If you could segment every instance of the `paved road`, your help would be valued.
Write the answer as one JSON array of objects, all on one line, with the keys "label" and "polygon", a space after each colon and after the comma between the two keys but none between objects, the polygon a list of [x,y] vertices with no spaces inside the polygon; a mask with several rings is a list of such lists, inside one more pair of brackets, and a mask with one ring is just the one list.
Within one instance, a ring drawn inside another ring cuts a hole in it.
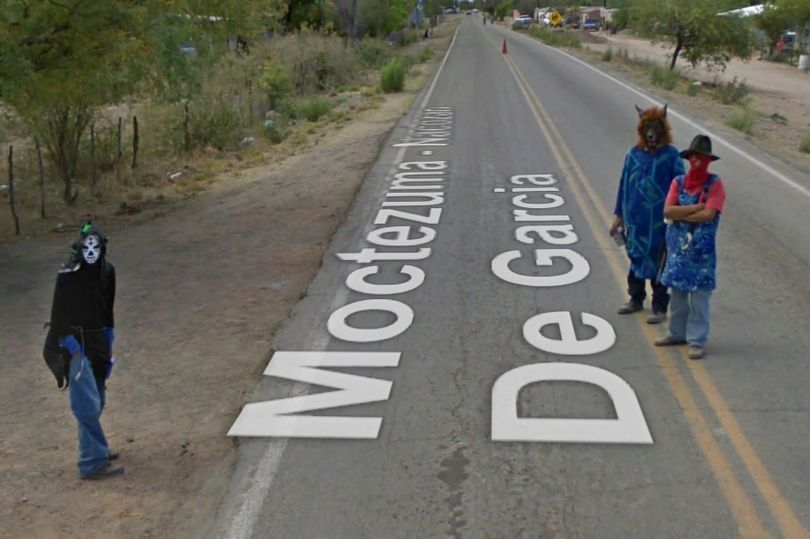
[{"label": "paved road", "polygon": [[[522,537],[639,538],[807,537],[810,526],[810,366],[810,286],[805,276],[810,260],[810,177],[770,162],[742,141],[715,139],[716,171],[727,181],[728,201],[720,232],[720,285],[713,303],[713,327],[707,360],[692,363],[680,352],[650,346],[663,330],[646,325],[643,317],[620,317],[614,311],[624,299],[625,260],[606,233],[623,155],[634,140],[635,104],[646,106],[651,100],[556,50],[466,16],[438,76],[394,132],[365,183],[349,217],[334,238],[321,271],[274,344],[277,353],[230,433],[240,440],[240,459],[227,497],[209,531],[211,537],[333,538]],[[672,110],[676,146],[684,147],[700,129],[700,120]],[[551,245],[519,226],[556,224],[571,244]],[[517,193],[508,191],[533,173],[535,182],[560,191]],[[539,201],[562,205],[516,214],[517,204]],[[537,215],[545,221],[516,222],[516,215]],[[509,55],[500,54],[503,38],[508,38]],[[534,262],[554,254],[545,268]]]}]

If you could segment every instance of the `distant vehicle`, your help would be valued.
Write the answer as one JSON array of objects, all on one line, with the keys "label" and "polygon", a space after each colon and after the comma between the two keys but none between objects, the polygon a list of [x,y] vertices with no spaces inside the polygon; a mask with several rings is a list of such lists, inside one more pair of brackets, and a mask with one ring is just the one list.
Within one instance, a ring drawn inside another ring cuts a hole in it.
[{"label": "distant vehicle", "polygon": [[456,8],[454,7],[447,7],[445,11],[446,14],[455,14],[458,12]]},{"label": "distant vehicle", "polygon": [[580,22],[578,17],[569,17],[569,18],[565,20],[565,26],[575,29],[578,29],[580,25]]},{"label": "distant vehicle", "polygon": [[588,19],[583,23],[582,28],[587,31],[595,31],[599,30],[600,25],[598,20],[594,19]]},{"label": "distant vehicle", "polygon": [[471,11],[476,14],[479,13],[479,9],[477,8],[475,8]]},{"label": "distant vehicle", "polygon": [[526,28],[530,27],[533,22],[532,16],[528,15],[521,15],[514,20],[512,26],[514,28]]}]

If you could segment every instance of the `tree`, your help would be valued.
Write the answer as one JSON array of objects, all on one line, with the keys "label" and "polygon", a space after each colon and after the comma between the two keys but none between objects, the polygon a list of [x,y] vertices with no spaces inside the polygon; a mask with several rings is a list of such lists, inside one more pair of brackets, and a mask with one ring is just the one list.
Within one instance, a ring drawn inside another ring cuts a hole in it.
[{"label": "tree", "polygon": [[[191,90],[171,92],[190,80],[191,67],[213,59],[217,50],[225,51],[227,35],[243,35],[275,5],[276,0],[258,0],[251,2],[236,0],[139,0],[55,0],[31,2],[26,0],[0,0],[0,95],[26,123],[34,135],[40,135],[47,149],[48,156],[64,185],[64,198],[67,203],[74,201],[73,182],[82,136],[97,110],[137,91],[157,91],[172,96],[186,94]],[[198,53],[194,62],[181,51],[180,43],[193,43]]]},{"label": "tree", "polygon": [[733,57],[750,59],[753,40],[751,32],[744,18],[733,16],[721,16],[716,14],[736,6],[737,2],[710,0],[639,0],[632,8],[631,22],[638,33],[652,36],[655,41],[666,43],[674,47],[670,69],[674,69],[679,55],[683,54],[693,67],[702,62],[708,66],[724,69],[727,62]]},{"label": "tree", "polygon": [[772,3],[766,4],[763,13],[756,18],[756,25],[767,34],[769,43],[772,45],[781,39],[782,34],[789,29],[798,29],[810,23],[810,3],[805,0],[776,0]]}]

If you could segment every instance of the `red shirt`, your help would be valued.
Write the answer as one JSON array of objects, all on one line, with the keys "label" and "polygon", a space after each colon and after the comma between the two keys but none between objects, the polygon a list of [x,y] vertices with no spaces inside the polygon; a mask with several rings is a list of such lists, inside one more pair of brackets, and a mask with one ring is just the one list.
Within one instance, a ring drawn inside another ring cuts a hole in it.
[{"label": "red shirt", "polygon": [[[710,208],[714,209],[719,213],[723,212],[726,196],[722,180],[718,178],[712,185],[709,191],[707,199],[699,201],[704,203],[706,208]],[[673,180],[671,184],[670,189],[665,202],[665,205],[675,206],[679,205],[678,201],[679,195],[679,188],[677,180]],[[698,191],[686,191],[691,195],[695,195]]]}]

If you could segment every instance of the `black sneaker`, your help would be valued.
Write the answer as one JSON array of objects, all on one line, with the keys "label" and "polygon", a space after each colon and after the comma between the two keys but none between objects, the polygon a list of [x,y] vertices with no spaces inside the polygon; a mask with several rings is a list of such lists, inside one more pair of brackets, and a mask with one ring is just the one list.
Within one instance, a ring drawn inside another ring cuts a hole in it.
[{"label": "black sneaker", "polygon": [[120,455],[120,453],[116,452],[110,452],[108,458],[109,461],[114,461],[119,459]]},{"label": "black sneaker", "polygon": [[642,310],[644,306],[640,303],[635,302],[631,300],[626,303],[619,308],[617,312],[622,315],[634,313]]},{"label": "black sneaker", "polygon": [[124,470],[123,466],[119,466],[113,465],[108,461],[101,469],[93,473],[80,476],[82,480],[95,480],[102,479],[119,475],[123,474]]}]

